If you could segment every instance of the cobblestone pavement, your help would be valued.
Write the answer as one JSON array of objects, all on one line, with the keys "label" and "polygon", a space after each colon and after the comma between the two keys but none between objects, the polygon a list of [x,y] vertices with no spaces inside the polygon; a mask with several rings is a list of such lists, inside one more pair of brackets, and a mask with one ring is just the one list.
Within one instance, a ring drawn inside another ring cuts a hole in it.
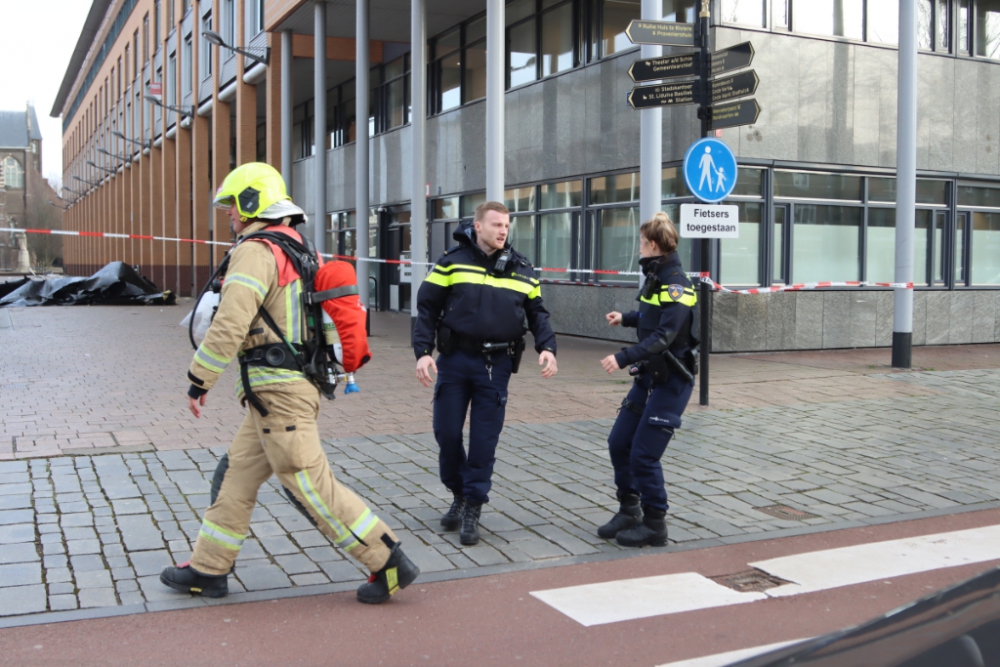
[{"label": "cobblestone pavement", "polygon": [[[1000,370],[896,374],[888,381],[923,386],[935,391],[932,397],[705,412],[689,415],[664,460],[670,500],[670,541],[686,547],[896,519],[929,511],[951,512],[990,506],[1000,499],[997,396],[1000,391]],[[221,448],[44,458],[0,463],[0,616],[121,607],[125,612],[208,604],[162,588],[156,575],[169,562],[186,560],[208,499],[209,479]],[[458,546],[456,533],[441,533],[437,520],[448,501],[437,479],[435,445],[430,434],[356,437],[326,441],[325,445],[338,477],[365,497],[398,533],[428,580],[626,553],[592,533],[614,508],[605,441],[610,419],[509,426],[502,436],[491,503],[483,515],[484,541],[472,548]],[[285,501],[273,478],[263,490],[233,579],[231,601],[352,588],[365,576]],[[777,506],[792,508],[782,519],[758,509]]]}]

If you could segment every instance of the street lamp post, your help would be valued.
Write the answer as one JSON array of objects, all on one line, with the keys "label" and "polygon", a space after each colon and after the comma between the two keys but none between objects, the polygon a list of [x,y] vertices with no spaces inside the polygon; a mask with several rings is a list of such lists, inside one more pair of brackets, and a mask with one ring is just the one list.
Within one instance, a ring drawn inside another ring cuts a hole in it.
[{"label": "street lamp post", "polygon": [[265,66],[269,65],[270,47],[246,47],[248,48],[264,52],[263,57],[253,53],[243,48],[227,44],[219,33],[209,30],[203,30],[202,35],[208,42],[216,46],[230,50]]}]

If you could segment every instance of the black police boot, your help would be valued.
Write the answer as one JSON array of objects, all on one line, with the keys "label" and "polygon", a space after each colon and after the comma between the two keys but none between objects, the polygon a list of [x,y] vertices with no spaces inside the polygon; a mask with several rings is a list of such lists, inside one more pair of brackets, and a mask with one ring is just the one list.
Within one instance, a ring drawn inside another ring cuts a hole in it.
[{"label": "black police boot", "polygon": [[460,536],[460,544],[468,546],[476,545],[479,541],[480,537],[478,526],[482,504],[473,502],[467,499],[462,517]]},{"label": "black police boot", "polygon": [[189,563],[183,563],[172,567],[165,568],[160,575],[160,580],[164,585],[177,590],[210,598],[222,598],[228,594],[228,575],[208,575],[197,572]]},{"label": "black police boot", "polygon": [[451,531],[457,530],[461,524],[463,511],[466,502],[461,492],[454,492],[454,499],[448,511],[442,517],[440,521],[441,526],[446,530]]},{"label": "black police boot", "polygon": [[631,547],[654,546],[666,546],[668,533],[665,518],[665,511],[644,505],[642,508],[643,518],[641,523],[631,528],[619,532],[616,537],[616,541],[622,546]]},{"label": "black police boot", "polygon": [[631,528],[641,523],[643,516],[639,496],[632,494],[619,494],[620,506],[619,510],[609,522],[599,527],[597,531],[598,536],[605,539],[613,539],[620,531]]},{"label": "black police boot", "polygon": [[361,585],[357,590],[357,601],[368,604],[379,604],[389,600],[395,593],[411,584],[420,573],[419,567],[410,560],[401,550],[399,541],[391,549],[390,556],[383,568],[379,572],[371,574],[367,582]]}]

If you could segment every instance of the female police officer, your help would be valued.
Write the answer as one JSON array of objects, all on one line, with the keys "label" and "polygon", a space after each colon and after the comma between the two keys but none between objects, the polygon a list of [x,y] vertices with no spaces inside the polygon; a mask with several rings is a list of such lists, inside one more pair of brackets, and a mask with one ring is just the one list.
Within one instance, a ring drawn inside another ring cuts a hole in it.
[{"label": "female police officer", "polygon": [[640,226],[640,262],[646,280],[637,299],[640,303],[639,310],[628,313],[611,312],[605,316],[609,324],[638,328],[638,344],[602,359],[602,367],[609,373],[631,365],[630,374],[637,375],[632,388],[624,400],[608,440],[620,509],[610,521],[598,529],[598,536],[608,539],[613,537],[623,546],[665,546],[667,539],[665,513],[668,507],[660,460],[675,429],[681,426],[681,417],[693,390],[695,350],[697,343],[696,293],[683,270],[677,251],[678,235],[667,214],[660,212]]}]

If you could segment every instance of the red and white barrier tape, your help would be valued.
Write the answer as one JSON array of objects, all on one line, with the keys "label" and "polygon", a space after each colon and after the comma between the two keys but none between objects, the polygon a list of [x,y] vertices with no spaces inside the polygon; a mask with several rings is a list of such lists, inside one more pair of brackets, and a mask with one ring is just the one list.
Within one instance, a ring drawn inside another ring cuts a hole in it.
[{"label": "red and white barrier tape", "polygon": [[[751,295],[818,289],[833,287],[878,287],[904,289],[914,289],[914,283],[891,283],[864,281],[818,282],[739,290],[732,290],[713,281],[708,273],[688,272],[688,276],[710,285],[714,290],[732,294]],[[0,228],[0,232],[43,234],[97,238],[132,239],[232,247],[232,242],[212,241],[155,236],[67,230]],[[321,253],[323,258],[391,265],[414,265],[433,266],[434,262],[415,262],[411,260],[402,260],[367,258]],[[640,276],[641,272],[592,269],[571,269],[544,267],[535,267],[535,271],[546,272],[625,276]],[[616,285],[586,281],[542,278],[541,282],[548,284],[561,284],[583,286],[616,287]]]}]

